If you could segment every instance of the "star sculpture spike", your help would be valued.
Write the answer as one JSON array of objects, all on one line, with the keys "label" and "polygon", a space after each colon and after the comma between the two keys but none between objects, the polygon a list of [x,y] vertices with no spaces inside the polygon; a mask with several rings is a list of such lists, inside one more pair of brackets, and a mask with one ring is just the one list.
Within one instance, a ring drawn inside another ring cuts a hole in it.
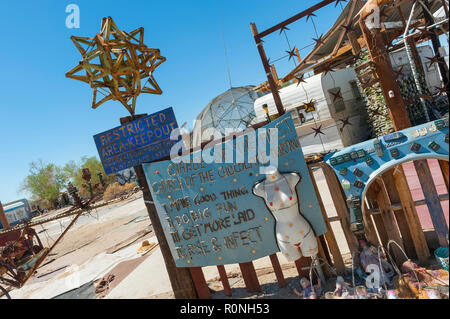
[{"label": "star sculpture spike", "polygon": [[408,96],[404,98],[404,102],[408,105],[413,104],[414,102],[413,98],[410,96]]},{"label": "star sculpture spike", "polygon": [[[121,31],[115,24],[112,18],[102,18],[101,31],[92,38],[74,36],[70,37],[82,56],[82,60],[76,66],[66,73],[66,77],[81,81],[90,85],[93,90],[92,108],[96,108],[108,100],[117,100],[123,104],[130,113],[134,115],[137,97],[142,93],[157,94],[163,93],[153,76],[155,69],[167,59],[160,55],[160,50],[147,47],[143,42],[144,36],[144,28],[139,28],[130,32]],[[97,92],[106,92],[105,96],[97,101]]]},{"label": "star sculpture spike", "polygon": [[329,92],[334,96],[333,98],[333,102],[334,102],[338,99],[342,99],[341,90],[339,89],[338,91],[334,93],[333,92]]},{"label": "star sculpture spike", "polygon": [[302,76],[296,77],[297,82],[297,86],[301,83],[306,83],[306,82],[304,78],[304,74],[300,75]]},{"label": "star sculpture spike", "polygon": [[336,8],[337,6],[340,2],[347,2],[347,0],[336,0],[335,5]]},{"label": "star sculpture spike", "polygon": [[430,58],[431,57],[426,57],[426,59],[428,59],[430,64],[429,65],[430,68],[433,64],[438,63],[442,64],[444,63],[442,58],[437,54],[436,55]]},{"label": "star sculpture spike", "polygon": [[288,53],[289,57],[288,61],[290,61],[290,59],[297,56],[295,51],[296,47],[295,46],[292,50],[288,51],[285,52]]},{"label": "star sculpture spike", "polygon": [[444,94],[447,94],[447,87],[445,86],[441,87],[435,87],[438,91],[439,92],[434,95],[436,96],[440,96]]},{"label": "star sculpture spike", "polygon": [[404,66],[403,65],[398,69],[400,70],[394,71],[395,75],[396,80],[397,79],[402,76],[404,76],[404,73],[402,71]]},{"label": "star sculpture spike", "polygon": [[307,23],[310,18],[312,19],[312,17],[317,17],[313,12],[309,12],[305,15],[307,15],[306,21]]},{"label": "star sculpture spike", "polygon": [[349,116],[345,119],[340,119],[340,120],[343,124],[342,128],[341,128],[342,130],[345,126],[350,125],[350,126],[352,125],[349,120],[350,116]]},{"label": "star sculpture spike", "polygon": [[348,23],[350,24],[344,25],[345,24],[341,25],[341,28],[345,29],[347,34],[348,32],[353,31],[352,22]]},{"label": "star sculpture spike", "polygon": [[280,35],[283,31],[290,30],[288,27],[284,26],[282,26],[280,30]]},{"label": "star sculpture spike", "polygon": [[416,30],[420,32],[420,39],[422,39],[429,36],[433,34],[434,33],[429,30],[428,30],[427,26],[422,26],[424,27],[417,27]]},{"label": "star sculpture spike", "polygon": [[427,100],[431,100],[432,98],[433,97],[427,94],[419,94],[419,97],[422,99]]},{"label": "star sculpture spike", "polygon": [[359,60],[362,60],[361,53],[361,51],[356,54],[352,54],[352,62],[355,63]]},{"label": "star sculpture spike", "polygon": [[323,133],[321,129],[322,125],[321,125],[317,128],[311,128],[313,129],[315,133],[314,137],[315,137],[319,134],[325,135],[325,133]]},{"label": "star sculpture spike", "polygon": [[315,47],[320,46],[318,45],[324,44],[323,38],[323,34],[318,38],[317,39],[315,38],[312,39],[316,42]]},{"label": "star sculpture spike", "polygon": [[381,106],[377,107],[379,108],[373,109],[371,110],[371,114],[372,112],[371,116],[384,116],[381,112],[380,114],[380,110]]},{"label": "star sculpture spike", "polygon": [[323,70],[324,71],[322,71],[324,75],[325,77],[328,73],[332,72],[336,72],[335,71],[331,65],[326,65]]}]

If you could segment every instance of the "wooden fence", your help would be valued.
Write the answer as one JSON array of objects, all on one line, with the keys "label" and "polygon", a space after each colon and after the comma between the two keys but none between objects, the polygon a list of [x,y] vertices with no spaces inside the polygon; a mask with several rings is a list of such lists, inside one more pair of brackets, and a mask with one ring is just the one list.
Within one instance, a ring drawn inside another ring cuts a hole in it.
[{"label": "wooden fence", "polygon": [[[365,234],[368,241],[377,246],[381,245],[386,249],[389,240],[394,240],[404,249],[409,258],[417,259],[421,265],[428,264],[430,256],[430,251],[416,208],[421,205],[427,204],[430,211],[430,215],[435,214],[432,207],[448,199],[449,170],[448,161],[439,161],[440,170],[448,193],[437,196],[436,185],[425,185],[421,184],[425,199],[414,201],[402,165],[384,173],[371,185],[363,202],[363,213],[365,228]],[[339,181],[332,168],[323,162],[308,164],[310,173],[318,198],[320,208],[328,230],[325,234],[318,237],[319,251],[319,257],[327,262],[335,268],[337,274],[344,275],[346,271],[343,255],[343,244],[339,245],[331,224],[339,223],[350,253],[358,252],[359,248],[358,240],[350,229],[350,217],[345,196]],[[262,291],[253,262],[239,264],[241,274],[248,292],[258,292]],[[191,267],[190,270],[199,298],[211,298],[211,294],[201,267]],[[325,191],[322,179],[319,192],[317,177],[322,173],[337,215],[329,218],[322,198]],[[286,282],[277,255],[273,254],[269,256],[277,280],[280,287],[286,287]],[[226,296],[232,296],[232,290],[224,266],[220,265],[216,267]],[[294,263],[300,277],[308,276],[309,272],[303,268],[311,263],[311,258],[302,257]],[[405,261],[404,255],[398,247],[391,247],[390,253],[396,263],[400,264]],[[447,227],[444,216],[432,216],[435,228]],[[427,161],[421,161],[422,170],[430,172]],[[323,267],[323,271],[326,276],[332,276],[329,267]],[[436,198],[440,201],[430,203],[428,197]]]}]

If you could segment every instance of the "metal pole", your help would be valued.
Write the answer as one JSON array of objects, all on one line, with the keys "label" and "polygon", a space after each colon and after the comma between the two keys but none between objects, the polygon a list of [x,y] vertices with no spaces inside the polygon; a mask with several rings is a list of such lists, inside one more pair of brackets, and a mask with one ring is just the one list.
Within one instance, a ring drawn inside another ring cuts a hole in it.
[{"label": "metal pole", "polygon": [[422,89],[422,85],[420,84],[419,77],[417,70],[409,44],[407,40],[407,35],[408,31],[414,12],[417,2],[414,2],[413,6],[410,13],[405,30],[403,37],[403,40],[408,59],[410,64],[415,83],[416,87],[420,94],[420,100],[423,110],[425,114],[426,121],[428,122],[430,121],[430,117],[429,117],[426,103],[422,96],[424,93]]},{"label": "metal pole", "polygon": [[258,51],[260,55],[267,78],[269,86],[271,90],[278,113],[279,116],[283,115],[285,112],[278,90],[278,85],[275,83],[273,75],[265,53],[262,42],[259,36],[258,37],[258,33],[255,23],[250,23],[252,31]]}]

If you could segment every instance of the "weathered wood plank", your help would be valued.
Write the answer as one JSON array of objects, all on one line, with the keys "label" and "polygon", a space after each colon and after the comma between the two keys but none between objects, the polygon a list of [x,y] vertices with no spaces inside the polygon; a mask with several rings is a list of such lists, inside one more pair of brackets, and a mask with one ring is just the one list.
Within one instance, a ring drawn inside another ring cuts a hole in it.
[{"label": "weathered wood plank", "polygon": [[447,225],[437,191],[433,181],[430,169],[426,160],[420,160],[418,161],[414,161],[414,165],[416,169],[423,192],[425,196],[425,200],[438,238],[439,244],[443,247],[448,247],[448,229]]},{"label": "weathered wood plank", "polygon": [[334,205],[338,215],[340,219],[341,224],[350,252],[354,252],[358,251],[358,242],[356,236],[351,232],[350,223],[350,213],[346,203],[346,198],[339,181],[336,175],[330,166],[329,167],[325,162],[321,167],[323,171]]},{"label": "weathered wood plank", "polygon": [[324,235],[327,241],[328,246],[333,257],[334,265],[336,268],[337,273],[343,275],[345,272],[345,265],[338,245],[332,229],[327,216],[317,185],[315,180],[314,175],[310,167],[308,167],[311,178],[317,197],[320,209],[328,230]]},{"label": "weathered wood plank", "polygon": [[426,264],[430,255],[429,249],[426,240],[416,209],[415,204],[412,197],[406,177],[403,170],[403,166],[398,166],[393,175],[395,184],[397,188],[401,203],[402,203],[406,218],[412,237],[413,243],[416,253],[418,259],[421,264]]},{"label": "weathered wood plank", "polygon": [[197,292],[198,298],[203,299],[210,299],[211,297],[211,293],[207,284],[202,270],[201,267],[189,267],[189,270]]},{"label": "weathered wood plank", "polygon": [[226,272],[225,267],[222,265],[217,265],[217,267],[222,284],[226,295],[231,297],[232,295],[232,291],[229,282]]},{"label": "weathered wood plank", "polygon": [[449,192],[449,161],[439,160],[439,164],[443,175],[445,184],[446,184],[447,192]]},{"label": "weathered wood plank", "polygon": [[279,287],[281,287],[281,288],[286,286],[286,282],[280,265],[278,258],[276,254],[273,254],[269,256],[269,257],[271,261],[273,269],[277,279]]},{"label": "weathered wood plank", "polygon": [[[379,241],[374,223],[376,224],[375,222],[375,217],[373,221],[372,222],[372,217],[367,212],[369,211],[369,207],[372,208],[374,204],[374,199],[375,195],[374,194],[373,187],[371,187],[367,192],[366,197],[368,202],[364,201],[364,205],[365,209],[363,215],[364,220],[365,234],[368,241],[375,245],[383,245],[384,242],[381,239],[381,235],[380,238],[381,242]],[[385,234],[387,239],[387,235],[384,230],[383,236]],[[382,229],[383,231],[384,229],[384,225]]]},{"label": "weathered wood plank", "polygon": [[259,292],[262,290],[253,264],[252,262],[247,262],[245,263],[239,263],[239,264],[246,288],[248,292]]},{"label": "weathered wood plank", "polygon": [[[392,210],[388,194],[383,180],[381,178],[376,181],[380,186],[380,190],[377,194],[377,201],[381,211],[382,211],[381,217],[389,240],[393,240],[404,250],[404,245],[395,221],[393,210]],[[392,256],[397,264],[400,265],[407,260],[401,250],[395,245],[390,245]],[[389,247],[385,246],[386,250]]]},{"label": "weathered wood plank", "polygon": [[[401,236],[405,250],[406,254],[411,258],[415,258],[417,257],[410,229],[406,217],[403,207],[399,210],[392,210],[394,214]],[[394,169],[391,169],[383,174],[384,185],[385,185],[390,201],[392,207],[392,202],[401,202],[400,197],[395,184],[393,174]]]}]

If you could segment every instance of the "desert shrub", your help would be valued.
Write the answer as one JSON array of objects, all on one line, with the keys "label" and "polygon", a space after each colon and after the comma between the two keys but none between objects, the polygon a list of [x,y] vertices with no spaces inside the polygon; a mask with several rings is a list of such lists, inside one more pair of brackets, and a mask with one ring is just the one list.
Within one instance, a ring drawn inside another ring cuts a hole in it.
[{"label": "desert shrub", "polygon": [[106,200],[111,200],[126,194],[131,191],[136,187],[136,183],[134,182],[121,185],[117,182],[110,184],[105,191],[103,195],[103,200],[108,201]]}]

